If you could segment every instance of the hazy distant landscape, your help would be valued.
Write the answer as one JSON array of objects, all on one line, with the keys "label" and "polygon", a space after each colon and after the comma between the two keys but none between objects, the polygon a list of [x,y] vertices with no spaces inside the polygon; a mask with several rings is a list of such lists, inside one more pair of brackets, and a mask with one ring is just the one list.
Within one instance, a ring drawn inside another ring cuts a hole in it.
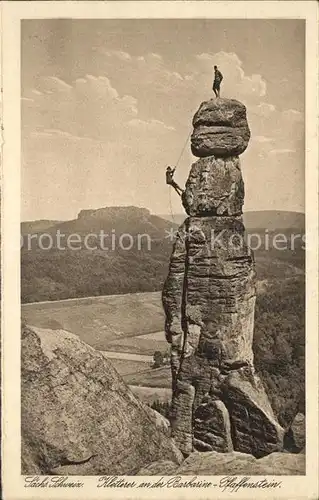
[{"label": "hazy distant landscape", "polygon": [[[55,221],[30,221],[21,223],[21,233],[24,239],[24,246],[21,252],[21,296],[22,303],[82,297],[142,292],[161,291],[166,276],[172,246],[171,231],[176,231],[178,225],[166,219],[151,214],[148,210],[135,207],[110,207],[97,210],[82,210],[76,220],[59,222]],[[263,247],[255,251],[256,267],[259,280],[274,278],[283,278],[303,274],[304,264],[304,255],[301,238],[295,240],[295,248],[283,251],[272,248],[266,251]],[[263,241],[267,230],[270,241],[274,232],[285,234],[289,241],[292,234],[302,234],[304,230],[304,214],[291,212],[281,212],[263,211],[245,213],[247,233],[257,234]],[[122,250],[117,244],[115,250],[92,250],[85,248],[74,250],[66,248],[62,251],[57,248],[57,233],[64,234],[66,239],[68,235],[76,234],[83,239],[89,234],[98,234],[102,230],[107,234],[115,233],[117,239],[123,234],[130,234],[134,240],[131,250]],[[38,247],[36,238],[32,239],[32,246],[30,250],[26,247],[28,234],[39,235],[47,233],[54,243],[50,249],[42,249]],[[138,237],[145,234],[149,236],[151,242],[150,249],[145,237],[141,239],[141,249],[138,248]],[[180,221],[187,217],[183,215],[174,217]],[[255,236],[253,244],[257,241]]]},{"label": "hazy distant landscape", "polygon": [[[296,230],[302,230],[305,226],[305,214],[300,212],[266,210],[261,211],[248,211],[243,213],[243,218],[246,229],[250,230],[257,229],[264,229],[266,228],[271,231],[290,228]],[[166,214],[160,216],[163,218],[176,223],[181,224],[185,218],[185,214],[176,214],[172,215]]]},{"label": "hazy distant landscape", "polygon": [[[170,369],[168,365],[157,368],[152,368],[154,351],[167,352],[169,345],[165,340],[164,327],[164,315],[161,302],[161,290],[167,272],[172,243],[166,236],[165,230],[172,228],[171,222],[143,211],[143,218],[139,209],[128,210],[110,218],[93,215],[88,211],[77,220],[45,226],[45,220],[22,224],[22,233],[38,230],[54,232],[58,227],[65,232],[93,232],[102,227],[107,232],[114,226],[119,233],[133,231],[134,235],[148,231],[152,234],[152,248],[150,252],[126,251],[107,252],[82,250],[78,251],[40,250],[22,251],[22,301],[31,303],[22,305],[22,319],[28,324],[45,328],[69,330],[93,347],[110,355],[111,362],[126,382],[141,399],[148,402],[169,400],[171,383]],[[286,426],[297,410],[304,407],[304,311],[305,307],[304,274],[304,251],[299,243],[294,250],[259,249],[255,252],[257,279],[257,296],[254,343],[255,365],[265,384],[273,406],[281,423]],[[303,230],[304,215],[284,212],[281,219],[277,213],[269,224],[274,232],[276,226],[288,224],[293,227],[280,228],[287,236]],[[254,213],[247,218],[255,223],[266,224],[271,214],[261,212],[259,217]],[[258,227],[259,233],[264,234],[264,228]]]}]

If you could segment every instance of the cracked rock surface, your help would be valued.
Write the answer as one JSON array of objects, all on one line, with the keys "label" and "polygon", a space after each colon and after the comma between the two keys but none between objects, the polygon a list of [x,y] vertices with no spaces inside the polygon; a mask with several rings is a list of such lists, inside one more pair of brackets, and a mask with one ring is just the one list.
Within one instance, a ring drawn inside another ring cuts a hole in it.
[{"label": "cracked rock surface", "polygon": [[214,155],[221,157],[227,157],[242,154],[247,148],[250,137],[250,132],[246,115],[246,107],[238,101],[233,99],[228,99],[221,98],[217,99],[212,99],[201,104],[193,119],[194,130],[191,139],[191,145],[192,153],[197,157],[204,157]]},{"label": "cracked rock surface", "polygon": [[223,215],[241,215],[244,198],[244,186],[240,166],[240,161],[238,157],[220,158],[211,155],[210,157],[202,158],[193,164],[186,184],[186,188],[182,198],[183,205],[188,215],[194,216]]},{"label": "cracked rock surface", "polygon": [[182,456],[172,439],[168,437],[162,422],[157,423],[155,415],[136,398],[122,380],[110,362],[100,353],[80,340],[77,336],[62,330],[48,330],[32,327],[24,327],[22,333],[22,364],[21,368],[22,382],[21,391],[22,403],[22,474],[61,474],[90,475],[111,474],[126,475],[133,474],[147,463],[158,460],[167,460],[177,463],[181,462]]}]

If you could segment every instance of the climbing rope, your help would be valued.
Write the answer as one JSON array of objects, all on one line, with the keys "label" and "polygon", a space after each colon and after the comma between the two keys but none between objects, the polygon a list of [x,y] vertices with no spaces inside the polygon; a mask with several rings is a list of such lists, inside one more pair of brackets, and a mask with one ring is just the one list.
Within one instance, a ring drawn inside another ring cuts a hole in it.
[{"label": "climbing rope", "polygon": [[[191,129],[187,137],[180,154],[176,163],[174,166],[176,170],[183,155],[186,147],[190,138],[192,131],[192,129]],[[170,185],[169,187],[169,198],[170,214],[173,222],[175,223],[175,220],[172,208],[172,199],[171,195],[172,191],[172,187]]]},{"label": "climbing rope", "polygon": [[170,212],[173,223],[176,223],[175,220],[172,208],[172,197],[171,199],[172,188],[173,187],[169,186],[169,202]]},{"label": "climbing rope", "polygon": [[175,165],[175,167],[176,169],[182,157],[184,152],[187,145],[192,132],[192,129],[191,129],[188,135],[181,152],[177,161]]}]

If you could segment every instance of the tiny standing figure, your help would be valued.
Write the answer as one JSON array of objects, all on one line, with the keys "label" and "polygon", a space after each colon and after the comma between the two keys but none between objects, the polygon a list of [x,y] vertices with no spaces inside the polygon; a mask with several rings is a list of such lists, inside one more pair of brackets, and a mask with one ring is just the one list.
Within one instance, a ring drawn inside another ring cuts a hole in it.
[{"label": "tiny standing figure", "polygon": [[171,168],[169,165],[166,170],[166,184],[167,184],[173,187],[180,197],[182,195],[183,191],[174,180],[173,178],[176,167],[175,168]]},{"label": "tiny standing figure", "polygon": [[215,64],[214,69],[214,75],[213,90],[216,96],[216,98],[220,97],[220,85],[223,79],[223,76],[221,72],[219,71],[217,66]]}]

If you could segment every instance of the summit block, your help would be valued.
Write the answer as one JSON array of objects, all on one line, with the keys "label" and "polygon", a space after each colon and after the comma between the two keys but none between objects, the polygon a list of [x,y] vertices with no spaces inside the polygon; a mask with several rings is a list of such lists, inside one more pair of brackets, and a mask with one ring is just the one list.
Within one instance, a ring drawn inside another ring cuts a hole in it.
[{"label": "summit block", "polygon": [[203,102],[200,106],[193,119],[193,124],[194,130],[191,139],[191,147],[193,155],[197,157],[205,157],[213,155],[217,157],[228,157],[242,154],[247,148],[250,137],[250,131],[247,120],[246,113],[246,108],[243,104],[236,100],[219,98]]}]

